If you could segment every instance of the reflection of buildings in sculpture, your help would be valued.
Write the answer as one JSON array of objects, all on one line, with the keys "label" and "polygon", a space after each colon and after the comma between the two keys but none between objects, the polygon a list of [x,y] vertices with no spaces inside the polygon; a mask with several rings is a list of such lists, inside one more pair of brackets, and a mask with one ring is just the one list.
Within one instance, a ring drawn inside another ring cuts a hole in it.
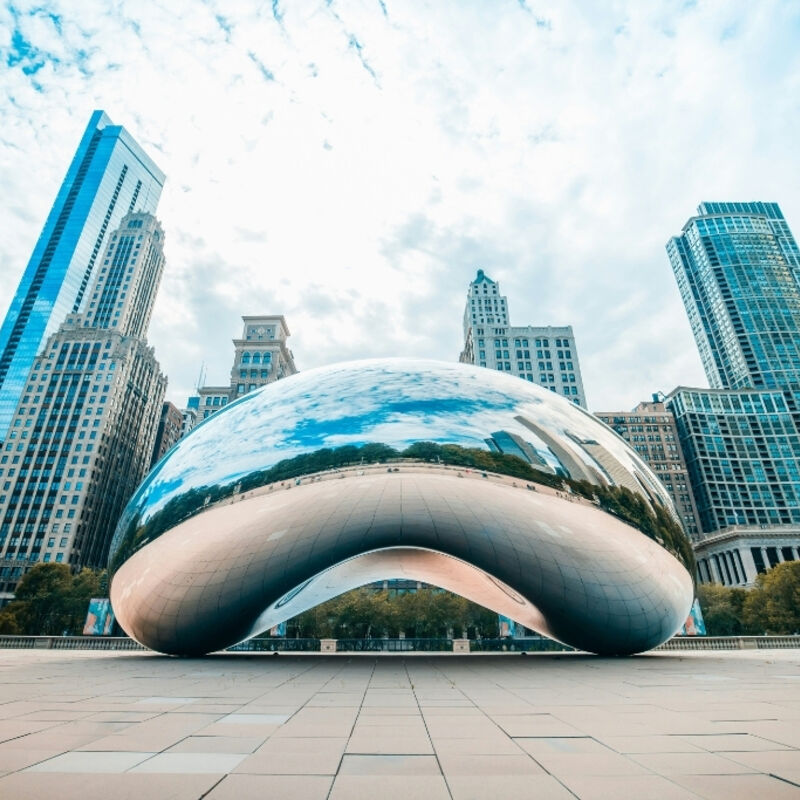
[{"label": "reflection of buildings in sculpture", "polygon": [[626,468],[616,457],[594,439],[588,439],[580,437],[569,431],[565,431],[565,436],[573,442],[582,450],[589,455],[594,462],[600,467],[601,471],[606,477],[611,485],[623,486],[635,493],[640,493],[643,489],[647,494],[653,500],[648,488],[636,478],[635,473],[631,472],[630,468]]},{"label": "reflection of buildings in sculpture", "polygon": [[677,387],[665,402],[674,414],[696,504],[700,533],[695,543],[700,581],[749,586],[759,574],[786,560],[796,560],[800,546],[800,274],[800,250],[776,202],[704,202],[666,247],[711,389]]},{"label": "reflection of buildings in sculpture", "polygon": [[7,598],[27,568],[37,561],[63,562],[75,566],[105,567],[111,535],[124,506],[149,468],[166,381],[144,336],[163,269],[163,230],[151,214],[136,213],[125,216],[121,228],[112,234],[95,281],[88,295],[87,312],[68,316],[37,358],[27,379],[27,389],[15,411],[0,465],[8,489],[0,496],[0,588]]},{"label": "reflection of buildings in sculpture", "polygon": [[605,484],[609,481],[601,472],[574,455],[568,447],[560,442],[557,437],[532,421],[522,416],[516,416],[515,420],[533,432],[550,450],[561,466],[560,473],[574,480],[581,480],[597,484]]},{"label": "reflection of buildings in sculpture", "polygon": [[537,451],[534,446],[516,434],[506,431],[498,431],[492,433],[490,438],[484,440],[492,451],[510,455],[515,455],[538,469],[549,472],[556,472]]},{"label": "reflection of buildings in sculpture", "polygon": [[52,335],[68,314],[86,310],[89,304],[87,289],[100,270],[98,258],[103,250],[108,232],[116,230],[125,214],[135,211],[155,213],[165,176],[125,129],[114,125],[103,111],[94,111],[48,216],[0,330],[0,441],[5,440],[12,415],[25,389],[27,377],[48,336]]},{"label": "reflection of buildings in sculpture", "polygon": [[[243,316],[244,327],[241,339],[233,339],[235,349],[230,386],[203,386],[198,388],[197,421],[204,419],[236,399],[256,389],[297,372],[292,353],[286,344],[290,333],[283,315],[261,315],[257,316]],[[189,405],[191,409],[194,398],[189,398]]]},{"label": "reflection of buildings in sculpture", "polygon": [[586,403],[574,335],[571,326],[510,326],[507,297],[500,294],[499,283],[490,279],[482,270],[478,270],[476,279],[471,282],[463,319],[464,345],[459,361],[505,372],[537,384],[567,398],[585,408]]},{"label": "reflection of buildings in sculpture", "polygon": [[641,402],[631,411],[605,412],[595,412],[596,416],[610,427],[633,448],[656,474],[669,493],[687,532],[693,540],[697,537],[697,512],[687,472],[686,464],[679,440],[674,415],[655,395],[653,400]]}]

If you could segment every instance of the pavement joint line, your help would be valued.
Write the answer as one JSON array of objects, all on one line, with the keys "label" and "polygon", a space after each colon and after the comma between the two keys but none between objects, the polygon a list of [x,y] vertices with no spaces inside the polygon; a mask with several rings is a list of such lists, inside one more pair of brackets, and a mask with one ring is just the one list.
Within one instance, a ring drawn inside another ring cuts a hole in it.
[{"label": "pavement joint line", "polygon": [[440,761],[438,752],[435,747],[428,726],[428,724],[419,702],[419,698],[409,672],[407,663],[404,658],[402,663],[407,680],[416,703],[417,708],[421,718],[438,768],[449,796],[452,800],[453,796],[452,789],[449,781],[443,769]]}]

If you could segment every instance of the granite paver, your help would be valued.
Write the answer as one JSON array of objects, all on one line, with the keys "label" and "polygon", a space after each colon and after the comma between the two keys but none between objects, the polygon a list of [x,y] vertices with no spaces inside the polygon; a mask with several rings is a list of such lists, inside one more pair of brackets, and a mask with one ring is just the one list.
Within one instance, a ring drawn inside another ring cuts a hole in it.
[{"label": "granite paver", "polygon": [[501,800],[505,798],[707,798],[800,798],[800,679],[800,651],[666,652],[619,660],[574,654],[502,655],[306,655],[218,654],[198,659],[175,659],[144,652],[1,650],[0,655],[0,798],[162,798],[223,800],[275,796],[312,800],[353,800],[373,796],[386,800]]}]

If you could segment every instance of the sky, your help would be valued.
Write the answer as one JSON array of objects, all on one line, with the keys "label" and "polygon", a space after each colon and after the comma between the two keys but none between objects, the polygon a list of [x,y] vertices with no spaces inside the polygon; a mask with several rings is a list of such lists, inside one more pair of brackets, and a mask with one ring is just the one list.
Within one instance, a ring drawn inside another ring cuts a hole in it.
[{"label": "sky", "polygon": [[590,410],[622,410],[678,385],[708,386],[664,248],[704,200],[778,201],[795,235],[800,235],[800,6],[796,0],[719,0],[715,2],[475,0],[299,0],[200,2],[196,0],[38,0],[0,6],[0,314],[7,308],[93,108],[127,128],[168,176],[157,213],[166,231],[166,266],[148,337],[170,382],[166,397],[182,408],[203,370],[208,383],[228,383],[241,315],[283,313],[292,335],[289,341],[299,370],[353,358],[402,355],[457,360],[463,341],[462,321],[468,286],[479,267],[500,284],[514,325],[573,325]]}]

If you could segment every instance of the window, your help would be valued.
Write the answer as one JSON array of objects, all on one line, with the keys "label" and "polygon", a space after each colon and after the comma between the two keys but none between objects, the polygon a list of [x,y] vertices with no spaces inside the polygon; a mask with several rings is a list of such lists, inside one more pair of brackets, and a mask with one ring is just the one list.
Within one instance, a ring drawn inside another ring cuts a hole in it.
[{"label": "window", "polygon": [[56,562],[61,563],[63,560],[63,553],[59,552],[56,556]]}]

